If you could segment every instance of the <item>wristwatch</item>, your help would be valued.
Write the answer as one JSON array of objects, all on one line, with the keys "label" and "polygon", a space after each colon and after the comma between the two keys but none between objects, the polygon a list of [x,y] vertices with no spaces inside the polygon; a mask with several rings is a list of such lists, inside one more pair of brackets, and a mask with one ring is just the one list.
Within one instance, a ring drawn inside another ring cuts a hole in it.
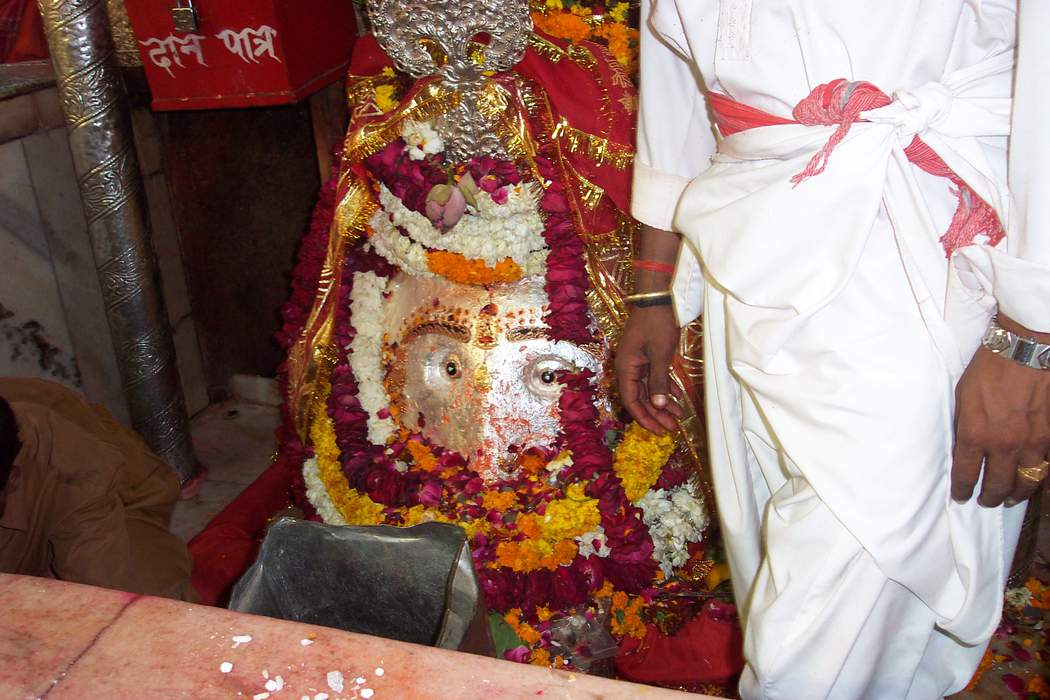
[{"label": "wristwatch", "polygon": [[1024,338],[999,326],[997,320],[993,317],[982,339],[982,345],[992,352],[1012,360],[1022,365],[1035,369],[1050,370],[1050,344],[1040,343],[1032,338]]}]

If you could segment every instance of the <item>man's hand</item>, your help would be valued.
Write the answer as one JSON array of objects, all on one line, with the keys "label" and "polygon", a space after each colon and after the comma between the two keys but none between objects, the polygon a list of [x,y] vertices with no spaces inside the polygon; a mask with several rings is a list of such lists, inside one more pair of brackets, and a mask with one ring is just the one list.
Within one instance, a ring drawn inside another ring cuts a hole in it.
[{"label": "man's hand", "polygon": [[670,305],[634,309],[627,323],[616,353],[616,374],[622,402],[634,419],[643,427],[656,434],[677,430],[677,420],[685,414],[676,402],[682,399],[679,390],[670,380],[670,366],[678,345],[680,331]]},{"label": "man's hand", "polygon": [[[983,465],[984,473],[978,503],[986,507],[995,507],[1005,502],[1008,506],[1029,498],[1043,484],[1023,477],[1017,472],[1018,468],[1037,466],[1050,457],[1050,372],[1028,368],[981,347],[964,373],[956,389],[956,435],[951,478],[952,499],[963,503],[971,498]],[[1010,331],[1028,333],[1001,317],[999,323]]]}]

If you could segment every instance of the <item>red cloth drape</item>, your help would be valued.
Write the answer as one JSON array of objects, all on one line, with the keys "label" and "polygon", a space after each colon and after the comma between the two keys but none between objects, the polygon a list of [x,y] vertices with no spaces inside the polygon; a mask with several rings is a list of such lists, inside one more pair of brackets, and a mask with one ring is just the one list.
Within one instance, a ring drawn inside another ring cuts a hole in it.
[{"label": "red cloth drape", "polygon": [[191,581],[200,596],[200,603],[210,605],[225,605],[234,584],[254,561],[270,518],[289,505],[291,486],[295,478],[295,470],[301,469],[301,464],[290,465],[283,459],[279,459],[261,475],[207,525],[204,530],[191,540],[188,545],[194,564]]},{"label": "red cloth drape", "polygon": [[49,55],[37,3],[30,0],[0,0],[0,63],[11,63],[23,61],[46,59]]},{"label": "red cloth drape", "polygon": [[646,638],[639,640],[632,638],[625,639],[615,660],[617,672],[622,678],[635,682],[695,689],[708,683],[727,684],[739,674],[744,665],[740,627],[734,619],[716,619],[706,607],[699,615],[685,625],[674,636],[666,637],[652,625],[648,625]]}]

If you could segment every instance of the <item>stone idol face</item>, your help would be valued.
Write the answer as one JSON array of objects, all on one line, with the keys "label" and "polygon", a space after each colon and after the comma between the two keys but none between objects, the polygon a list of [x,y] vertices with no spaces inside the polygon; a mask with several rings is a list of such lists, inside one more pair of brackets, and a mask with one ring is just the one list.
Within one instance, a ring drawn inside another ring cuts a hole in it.
[{"label": "stone idol face", "polygon": [[419,432],[438,445],[461,453],[486,482],[508,477],[504,464],[512,462],[514,452],[552,444],[560,431],[558,372],[588,369],[600,378],[603,363],[592,351],[569,342],[550,340],[543,318],[546,299],[542,278],[534,277],[488,289],[458,284],[441,278],[427,278],[400,274],[391,279],[384,317],[387,392],[403,427]]}]

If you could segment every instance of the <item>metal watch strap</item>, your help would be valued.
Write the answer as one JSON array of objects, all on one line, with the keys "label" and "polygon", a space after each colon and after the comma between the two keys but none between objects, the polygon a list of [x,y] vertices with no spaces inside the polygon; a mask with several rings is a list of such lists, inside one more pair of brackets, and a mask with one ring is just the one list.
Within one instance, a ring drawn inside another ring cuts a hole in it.
[{"label": "metal watch strap", "polygon": [[994,317],[990,323],[982,339],[982,345],[990,351],[1012,360],[1026,367],[1043,370],[1050,370],[1050,344],[1040,343],[1032,338],[1025,338],[1000,327]]}]

